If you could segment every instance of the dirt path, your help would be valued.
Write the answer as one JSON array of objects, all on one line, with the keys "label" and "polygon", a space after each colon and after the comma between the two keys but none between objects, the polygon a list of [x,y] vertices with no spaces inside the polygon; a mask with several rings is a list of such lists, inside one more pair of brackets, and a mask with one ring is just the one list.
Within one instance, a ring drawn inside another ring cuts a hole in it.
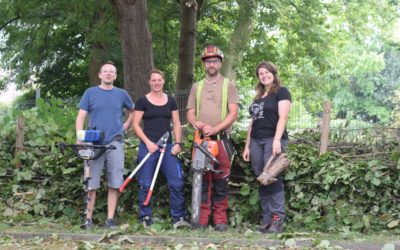
[{"label": "dirt path", "polygon": [[[314,248],[316,243],[304,238],[295,238],[283,240],[275,239],[251,240],[245,239],[213,238],[191,237],[165,236],[152,235],[124,234],[120,234],[117,232],[106,232],[103,234],[94,234],[86,233],[82,234],[74,233],[37,233],[31,232],[27,233],[15,232],[0,232],[0,237],[10,237],[13,239],[21,239],[25,240],[40,239],[47,242],[51,241],[82,242],[90,242],[106,244],[109,243],[113,244],[126,245],[130,244],[132,248],[142,249],[142,245],[146,245],[152,249],[157,249],[169,246],[173,249],[183,249],[192,248],[193,244],[197,245],[201,249],[226,249],[227,245],[232,247],[228,249],[259,249],[273,247],[278,249],[292,247],[291,249]],[[321,242],[318,248],[331,249],[338,249],[337,247],[344,249],[374,250],[383,249],[384,245],[386,250],[393,249],[400,249],[400,240],[396,241],[383,243],[365,242],[337,241],[327,241]],[[5,245],[0,242],[0,249],[13,249],[11,248],[3,248]],[[53,247],[47,249],[53,249]]]}]

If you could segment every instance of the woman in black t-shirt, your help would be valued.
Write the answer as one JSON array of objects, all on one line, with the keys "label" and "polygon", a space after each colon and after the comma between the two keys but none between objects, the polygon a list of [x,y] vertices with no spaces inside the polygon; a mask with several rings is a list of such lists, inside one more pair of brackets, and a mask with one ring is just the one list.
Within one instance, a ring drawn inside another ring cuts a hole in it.
[{"label": "woman in black t-shirt", "polygon": [[[146,198],[155,170],[160,154],[156,142],[167,132],[171,133],[171,120],[172,120],[174,139],[174,144],[169,136],[167,147],[161,164],[160,169],[166,178],[170,194],[170,209],[174,228],[191,225],[186,221],[187,211],[185,207],[184,190],[184,177],[181,163],[176,156],[181,150],[181,128],[176,101],[173,97],[169,96],[163,92],[163,86],[165,81],[163,72],[159,70],[151,70],[149,79],[150,92],[138,100],[135,105],[133,117],[133,128],[140,141],[138,156],[138,163],[150,152],[151,156],[147,159],[146,163],[142,166],[137,175],[139,186],[139,219],[145,227],[152,225],[152,210],[151,205],[146,206],[142,205]],[[144,129],[140,126],[142,119],[144,124]]]},{"label": "woman in black t-shirt", "polygon": [[[281,82],[278,76],[277,66],[270,62],[261,62],[256,69],[256,74],[259,80],[256,89],[256,95],[249,109],[250,114],[252,119],[249,125],[243,157],[245,161],[251,161],[254,174],[258,177],[262,172],[265,164],[272,155],[277,155],[287,148],[288,136],[286,129],[286,125],[291,105],[291,96],[289,92],[286,88],[281,86]],[[260,203],[262,210],[262,225],[257,230],[266,233],[280,233],[283,229],[283,222],[285,217],[284,206],[284,190],[282,178],[278,175],[278,181],[267,186],[260,185],[259,190]]]}]

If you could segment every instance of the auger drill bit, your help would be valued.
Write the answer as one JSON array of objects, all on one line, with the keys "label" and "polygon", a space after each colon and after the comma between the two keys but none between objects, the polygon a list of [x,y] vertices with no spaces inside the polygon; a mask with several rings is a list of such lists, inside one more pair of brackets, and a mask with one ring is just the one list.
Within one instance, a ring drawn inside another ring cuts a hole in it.
[{"label": "auger drill bit", "polygon": [[88,207],[88,204],[90,201],[91,200],[88,194],[89,190],[89,181],[91,177],[90,176],[90,164],[89,160],[84,160],[84,176],[83,183],[84,187],[83,206],[83,222],[81,226],[81,228],[85,228],[86,224],[86,219],[87,215],[90,211]]}]

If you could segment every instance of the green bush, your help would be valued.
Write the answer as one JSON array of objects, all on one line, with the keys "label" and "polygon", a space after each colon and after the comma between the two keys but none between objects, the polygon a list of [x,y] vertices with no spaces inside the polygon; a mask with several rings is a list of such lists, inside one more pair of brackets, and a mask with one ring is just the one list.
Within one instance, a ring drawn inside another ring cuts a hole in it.
[{"label": "green bush", "polygon": [[[329,153],[319,156],[319,150],[314,146],[294,141],[289,146],[288,154],[292,162],[290,169],[284,174],[287,214],[287,226],[293,230],[302,229],[306,230],[337,231],[349,230],[365,232],[387,228],[397,228],[400,222],[399,211],[400,183],[398,182],[400,169],[398,142],[384,145],[386,151],[391,152],[391,158],[386,160],[366,160],[357,156],[357,150],[349,150],[338,153]],[[83,189],[82,185],[83,171],[83,163],[69,152],[62,156],[57,146],[59,142],[74,143],[76,108],[64,106],[60,100],[53,99],[49,104],[39,100],[38,106],[29,110],[16,112],[8,111],[0,118],[0,141],[0,182],[2,189],[0,196],[0,217],[13,217],[24,216],[58,218],[62,217],[77,222],[81,219]],[[244,162],[241,158],[245,139],[246,131],[239,131],[233,134],[235,144],[238,154],[234,161],[230,182],[230,194],[229,223],[237,228],[251,228],[260,221],[260,211],[258,197],[258,186],[249,163]],[[164,178],[160,175],[157,181],[153,199],[154,215],[162,219],[169,219],[169,194]],[[117,213],[122,217],[136,218],[138,209],[137,200],[137,184],[134,180],[121,196]],[[14,156],[15,136],[15,120],[17,115],[23,115],[25,119],[25,150]],[[126,143],[126,174],[132,171],[137,152],[137,139],[130,137]],[[98,194],[95,215],[96,220],[104,219],[106,208],[106,191],[104,187]],[[186,179],[186,189],[187,204],[189,207],[191,194],[190,177],[190,160],[184,160]],[[320,136],[316,133],[306,132],[295,137],[312,141]],[[188,132],[184,159],[190,159],[190,142],[193,133]],[[18,161],[22,164],[21,168],[14,167]],[[372,144],[369,139],[365,144]],[[363,142],[358,142],[361,149]]]}]

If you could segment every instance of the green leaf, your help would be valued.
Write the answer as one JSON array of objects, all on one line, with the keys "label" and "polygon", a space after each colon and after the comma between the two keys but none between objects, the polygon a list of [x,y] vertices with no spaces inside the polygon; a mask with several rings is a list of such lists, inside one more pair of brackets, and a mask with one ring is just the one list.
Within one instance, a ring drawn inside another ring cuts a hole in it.
[{"label": "green leaf", "polygon": [[301,192],[296,195],[297,199],[302,199],[304,196],[304,194],[305,193]]},{"label": "green leaf", "polygon": [[290,238],[290,239],[285,240],[285,246],[288,247],[292,248],[296,247],[296,240],[294,238]]},{"label": "green leaf", "polygon": [[19,176],[23,179],[20,180],[31,180],[32,178],[32,176],[30,172],[26,171],[24,172],[19,172],[18,175]]},{"label": "green leaf", "polygon": [[371,217],[368,215],[363,215],[363,219],[365,227],[368,229],[372,228],[371,227]]},{"label": "green leaf", "polygon": [[317,249],[318,248],[324,249],[329,247],[330,246],[330,242],[327,240],[323,240],[317,245]]},{"label": "green leaf", "polygon": [[235,218],[236,224],[237,225],[238,225],[242,224],[243,220],[243,215],[241,213],[237,213],[235,217],[236,219]]},{"label": "green leaf", "polygon": [[314,196],[312,200],[311,199],[311,204],[315,206],[320,204],[320,200],[318,196]]},{"label": "green leaf", "polygon": [[46,193],[46,189],[42,188],[40,188],[37,190],[36,199],[36,200],[40,200],[45,194]]},{"label": "green leaf", "polygon": [[377,160],[372,160],[368,162],[368,167],[371,168],[372,168],[379,165],[379,161]]},{"label": "green leaf", "polygon": [[381,184],[381,181],[378,179],[374,177],[373,177],[371,181],[373,185],[378,186]]},{"label": "green leaf", "polygon": [[35,141],[36,145],[39,146],[46,146],[46,141],[42,138],[37,138]]},{"label": "green leaf", "polygon": [[287,180],[294,180],[294,179],[296,176],[296,172],[292,171],[288,171],[285,175],[284,179]]},{"label": "green leaf", "polygon": [[37,204],[33,206],[33,209],[36,214],[44,215],[44,211],[46,210],[46,206],[42,204]]},{"label": "green leaf", "polygon": [[185,246],[181,243],[177,243],[179,244],[175,245],[174,249],[176,250],[180,250]]},{"label": "green leaf", "polygon": [[387,243],[380,249],[383,250],[395,250],[396,249],[395,244],[391,243]]},{"label": "green leaf", "polygon": [[3,216],[7,217],[15,215],[14,214],[14,213],[13,209],[12,209],[8,207],[7,207],[3,213]]},{"label": "green leaf", "polygon": [[253,190],[253,193],[252,191],[250,197],[249,201],[250,205],[256,205],[259,199],[259,195],[258,190]]},{"label": "green leaf", "polygon": [[398,226],[400,222],[400,219],[395,220],[391,221],[387,224],[388,229],[389,228],[394,228]]},{"label": "green leaf", "polygon": [[75,169],[77,168],[68,168],[63,170],[63,174],[66,174],[64,175],[72,173],[77,170]]},{"label": "green leaf", "polygon": [[240,194],[243,196],[246,196],[250,194],[251,188],[246,184],[242,186],[240,190]]}]

